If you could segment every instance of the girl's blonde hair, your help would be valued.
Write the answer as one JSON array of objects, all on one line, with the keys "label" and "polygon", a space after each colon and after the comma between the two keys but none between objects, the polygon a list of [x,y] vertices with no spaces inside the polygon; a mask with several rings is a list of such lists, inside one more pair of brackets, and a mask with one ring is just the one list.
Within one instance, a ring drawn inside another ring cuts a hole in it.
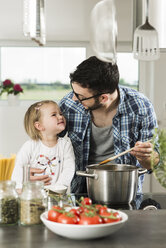
[{"label": "girl's blonde hair", "polygon": [[40,120],[41,116],[41,107],[46,104],[56,104],[58,107],[57,103],[51,100],[45,100],[43,101],[37,102],[31,105],[26,112],[24,118],[24,126],[26,131],[30,138],[34,140],[38,140],[41,139],[41,135],[39,130],[37,130],[35,126],[34,127],[35,122]]}]

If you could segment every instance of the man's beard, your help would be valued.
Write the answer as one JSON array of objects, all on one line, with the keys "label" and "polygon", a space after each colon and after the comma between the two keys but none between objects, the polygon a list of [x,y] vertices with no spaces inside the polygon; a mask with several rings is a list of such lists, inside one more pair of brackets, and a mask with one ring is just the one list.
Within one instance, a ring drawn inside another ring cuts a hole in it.
[{"label": "man's beard", "polygon": [[[88,110],[93,111],[103,107],[104,106],[100,103],[98,98],[96,99],[95,100],[94,106],[93,104],[91,107],[88,107]],[[107,110],[108,112],[114,110],[117,106],[119,102],[119,95],[111,104]]]},{"label": "man's beard", "polygon": [[90,107],[88,107],[88,110],[93,111],[98,109],[102,107],[102,104],[100,103],[98,97],[96,100],[95,98],[95,103]]}]

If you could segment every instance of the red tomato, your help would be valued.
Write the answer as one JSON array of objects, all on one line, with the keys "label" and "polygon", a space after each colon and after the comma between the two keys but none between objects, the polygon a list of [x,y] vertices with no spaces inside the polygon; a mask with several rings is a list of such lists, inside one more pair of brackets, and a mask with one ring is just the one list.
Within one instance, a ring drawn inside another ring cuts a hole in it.
[{"label": "red tomato", "polygon": [[118,212],[114,212],[113,215],[120,220],[122,220],[122,219]]},{"label": "red tomato", "polygon": [[78,216],[79,217],[80,216],[80,212],[79,208],[75,209],[75,208],[71,209],[68,211]]},{"label": "red tomato", "polygon": [[57,222],[58,217],[62,214],[63,211],[61,207],[54,205],[56,206],[51,207],[53,208],[49,210],[48,213],[48,220],[55,222]]},{"label": "red tomato", "polygon": [[81,204],[84,205],[92,205],[92,200],[90,198],[86,197],[84,198],[83,196],[81,199]]},{"label": "red tomato", "polygon": [[99,211],[99,209],[103,207],[104,206],[100,204],[96,204],[94,205],[95,209]]},{"label": "red tomato", "polygon": [[102,220],[100,216],[95,214],[94,212],[85,213],[87,212],[84,213],[80,215],[80,219],[78,223],[78,224],[83,225],[99,224],[103,223],[102,222]]},{"label": "red tomato", "polygon": [[78,210],[80,214],[84,212],[84,208],[81,206],[76,210]]},{"label": "red tomato", "polygon": [[70,212],[66,212],[62,214],[58,217],[57,223],[58,221],[58,223],[69,224],[77,224],[79,221],[79,217],[76,215]]},{"label": "red tomato", "polygon": [[63,210],[62,207],[61,207],[57,205],[53,205],[51,209],[54,209]]},{"label": "red tomato", "polygon": [[89,205],[83,205],[85,206],[80,206],[78,209],[79,213],[81,214],[85,212],[94,211],[95,211],[97,210],[93,207]]},{"label": "red tomato", "polygon": [[99,214],[101,215],[109,210],[108,209],[106,206],[102,206],[99,210]]},{"label": "red tomato", "polygon": [[103,220],[103,223],[107,223],[116,222],[121,220],[121,218],[118,213],[108,212],[104,212],[101,216]]}]

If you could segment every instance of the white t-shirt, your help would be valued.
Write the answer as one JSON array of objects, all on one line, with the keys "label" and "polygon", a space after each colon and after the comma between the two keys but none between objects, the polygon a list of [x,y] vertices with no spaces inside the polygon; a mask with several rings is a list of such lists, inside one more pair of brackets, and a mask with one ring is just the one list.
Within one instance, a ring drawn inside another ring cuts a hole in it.
[{"label": "white t-shirt", "polygon": [[[57,144],[53,147],[48,147],[43,144],[40,140],[38,141],[30,140],[24,143],[18,153],[16,157],[16,161],[12,176],[12,180],[16,182],[16,188],[21,190],[23,181],[23,166],[29,165],[34,168],[45,169],[45,173],[51,177],[52,177],[51,184],[51,189],[53,185],[70,186],[71,181],[74,175],[75,169],[75,158],[72,145],[70,140],[67,136],[63,138],[58,138]],[[49,189],[49,184],[48,186],[44,186]]]}]

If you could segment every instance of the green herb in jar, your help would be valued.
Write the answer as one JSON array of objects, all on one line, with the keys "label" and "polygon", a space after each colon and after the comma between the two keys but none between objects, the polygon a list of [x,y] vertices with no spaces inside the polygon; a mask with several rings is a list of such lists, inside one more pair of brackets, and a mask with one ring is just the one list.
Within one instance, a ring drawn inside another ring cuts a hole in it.
[{"label": "green herb in jar", "polygon": [[18,200],[14,198],[10,197],[7,197],[0,199],[0,224],[17,224],[18,220]]}]

